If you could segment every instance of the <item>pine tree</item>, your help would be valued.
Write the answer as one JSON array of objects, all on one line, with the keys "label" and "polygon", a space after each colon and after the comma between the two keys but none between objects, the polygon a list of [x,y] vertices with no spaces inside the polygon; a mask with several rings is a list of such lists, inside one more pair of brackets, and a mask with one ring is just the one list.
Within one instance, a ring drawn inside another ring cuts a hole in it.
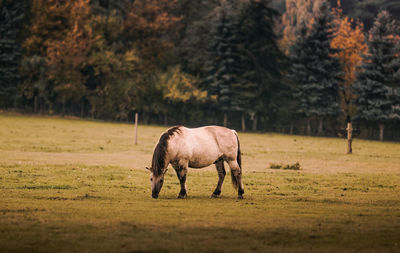
[{"label": "pine tree", "polygon": [[364,61],[362,69],[357,78],[356,89],[358,97],[356,100],[357,112],[356,119],[368,122],[379,122],[380,132],[379,140],[383,141],[385,123],[396,117],[395,109],[396,107],[396,96],[400,81],[399,74],[400,63],[399,58],[398,43],[396,39],[396,25],[390,14],[386,11],[382,11],[378,15],[374,24],[369,33],[368,48],[368,53],[364,57]]},{"label": "pine tree", "polygon": [[394,15],[395,14],[399,15],[400,11],[400,1],[396,0],[364,0],[362,1],[352,1],[354,6],[353,7],[350,14],[351,16],[361,20],[365,23],[364,24],[368,29],[372,27],[374,22],[374,19],[381,10],[385,10]]},{"label": "pine tree", "polygon": [[242,82],[240,74],[241,70],[240,59],[238,33],[238,23],[233,14],[231,5],[227,2],[224,2],[222,6],[218,10],[218,14],[209,48],[210,59],[206,64],[207,77],[206,77],[203,85],[210,94],[216,96],[217,98],[218,109],[224,113],[224,126],[227,126],[227,113],[229,112],[241,110],[233,95],[233,86],[240,86]]},{"label": "pine tree", "polygon": [[396,53],[395,54],[395,60],[394,60],[392,65],[393,69],[393,80],[395,81],[392,81],[389,89],[390,91],[390,98],[392,102],[392,108],[390,116],[391,121],[395,122],[399,122],[400,120],[400,34],[399,31],[395,37],[395,47],[394,52],[398,52]]},{"label": "pine tree", "polygon": [[309,32],[305,24],[300,28],[298,39],[291,49],[292,61],[293,63],[290,72],[290,77],[296,85],[295,99],[298,99],[298,112],[306,116],[308,122],[307,127],[308,134],[311,134],[310,121],[313,117],[319,120],[318,134],[322,134],[323,126],[323,120],[328,117],[337,116],[340,111],[338,100],[338,85],[342,72],[341,66],[338,59],[333,55],[338,52],[330,47],[333,36],[333,17],[329,9],[329,4],[324,1],[314,15],[314,22]]},{"label": "pine tree", "polygon": [[178,9],[180,14],[183,18],[182,22],[183,26],[183,36],[179,43],[179,53],[183,68],[187,71],[189,71],[193,74],[197,74],[204,75],[204,63],[209,60],[208,57],[209,42],[212,36],[212,29],[209,28],[214,24],[217,11],[218,1],[204,1],[182,0],[177,3],[179,4]]},{"label": "pine tree", "polygon": [[21,1],[4,0],[0,2],[0,107],[7,107],[14,106],[15,99],[17,91],[17,86],[20,79],[18,68],[21,57],[21,46],[17,39],[18,34],[20,30],[22,21],[24,17],[24,3]]},{"label": "pine tree", "polygon": [[251,0],[244,8],[241,14],[240,30],[241,42],[241,72],[242,81],[233,86],[233,91],[237,98],[240,107],[245,112],[252,115],[253,121],[252,131],[256,131],[259,115],[270,116],[277,110],[278,93],[281,87],[280,85],[281,71],[285,57],[278,47],[277,42],[277,37],[274,32],[273,28],[274,20],[279,13],[269,7],[270,1],[260,0]]}]

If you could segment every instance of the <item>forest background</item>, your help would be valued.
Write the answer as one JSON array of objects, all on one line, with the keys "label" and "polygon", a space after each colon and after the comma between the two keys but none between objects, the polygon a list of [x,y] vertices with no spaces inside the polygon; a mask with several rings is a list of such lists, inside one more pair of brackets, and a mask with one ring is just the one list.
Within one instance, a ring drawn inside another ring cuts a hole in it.
[{"label": "forest background", "polygon": [[351,120],[361,132],[361,137],[375,139],[390,140],[400,140],[400,25],[400,2],[393,0],[348,0],[344,1],[308,0],[122,0],[115,1],[103,0],[19,0],[0,0],[0,109],[48,115],[71,115],[96,119],[132,122],[137,111],[143,124],[184,124],[190,126],[213,124],[223,125],[245,131],[270,131],[295,134],[334,136]]}]

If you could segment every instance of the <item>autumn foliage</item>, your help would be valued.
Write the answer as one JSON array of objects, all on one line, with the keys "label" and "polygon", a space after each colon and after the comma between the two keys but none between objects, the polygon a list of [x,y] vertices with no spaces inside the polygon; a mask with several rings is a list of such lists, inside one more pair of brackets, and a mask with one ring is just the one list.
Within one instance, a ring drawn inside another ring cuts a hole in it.
[{"label": "autumn foliage", "polygon": [[[48,74],[49,79],[55,82],[55,90],[62,98],[62,102],[64,106],[67,99],[73,99],[79,101],[82,96],[85,95],[85,77],[82,73],[82,69],[86,66],[91,48],[95,41],[90,27],[86,26],[90,12],[89,0],[77,0],[71,4],[69,11],[69,25],[70,29],[67,33],[66,37],[62,40],[53,41],[47,48],[47,62],[50,67]],[[62,5],[58,5],[59,8],[66,8]],[[70,6],[70,3],[65,4]]]},{"label": "autumn foliage", "polygon": [[171,12],[176,8],[177,0],[138,0],[132,2],[128,7],[126,19],[124,21],[124,35],[127,41],[131,41],[138,50],[139,56],[147,63],[154,66],[158,62],[163,59],[166,54],[174,45],[172,38],[174,38],[179,30],[180,26],[179,24],[182,18],[176,16]]},{"label": "autumn foliage", "polygon": [[[377,97],[377,89],[374,85],[380,82],[381,92],[379,103],[387,105],[379,114],[390,113],[385,123],[389,131],[399,129],[400,117],[399,59],[400,55],[399,3],[387,0],[349,1],[323,0],[222,0],[204,1],[182,0],[27,0],[20,1],[0,0],[0,109],[11,108],[42,114],[67,114],[110,120],[130,120],[137,111],[144,123],[165,123],[198,125],[219,124],[235,128],[258,130],[331,135],[344,126],[345,118],[356,121],[361,110],[368,111],[372,100]],[[386,8],[394,18],[390,25],[392,32],[378,31],[374,22],[378,17],[379,7]],[[379,121],[369,120],[375,124]]]},{"label": "autumn foliage", "polygon": [[340,8],[340,0],[338,2],[339,7],[333,10],[336,17],[337,28],[335,36],[330,44],[332,48],[338,49],[338,53],[334,56],[338,57],[342,65],[344,74],[343,77],[343,81],[339,84],[343,87],[340,89],[341,103],[342,109],[346,116],[354,116],[356,108],[354,107],[353,102],[355,98],[354,90],[353,86],[356,79],[357,72],[362,62],[362,55],[367,53],[368,49],[365,40],[363,24],[348,17],[343,15],[342,11]]}]

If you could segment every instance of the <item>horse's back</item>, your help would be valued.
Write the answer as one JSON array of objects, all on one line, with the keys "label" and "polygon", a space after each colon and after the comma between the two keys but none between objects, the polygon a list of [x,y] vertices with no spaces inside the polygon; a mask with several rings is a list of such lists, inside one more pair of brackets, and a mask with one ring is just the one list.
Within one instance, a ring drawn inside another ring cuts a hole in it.
[{"label": "horse's back", "polygon": [[205,129],[208,132],[213,136],[213,138],[220,149],[224,151],[224,153],[230,152],[230,149],[234,149],[237,145],[236,131],[229,129],[225,127],[217,126],[206,126]]}]

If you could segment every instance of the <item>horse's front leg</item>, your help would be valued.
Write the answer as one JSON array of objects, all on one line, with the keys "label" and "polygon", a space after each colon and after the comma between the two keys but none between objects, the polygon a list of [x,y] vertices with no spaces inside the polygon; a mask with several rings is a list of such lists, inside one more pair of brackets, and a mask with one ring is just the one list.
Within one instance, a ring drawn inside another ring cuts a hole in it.
[{"label": "horse's front leg", "polygon": [[181,189],[177,198],[181,198],[182,199],[187,197],[186,184],[187,166],[184,166],[180,165],[178,166],[174,166],[174,168],[177,174],[177,176],[180,182]]}]

